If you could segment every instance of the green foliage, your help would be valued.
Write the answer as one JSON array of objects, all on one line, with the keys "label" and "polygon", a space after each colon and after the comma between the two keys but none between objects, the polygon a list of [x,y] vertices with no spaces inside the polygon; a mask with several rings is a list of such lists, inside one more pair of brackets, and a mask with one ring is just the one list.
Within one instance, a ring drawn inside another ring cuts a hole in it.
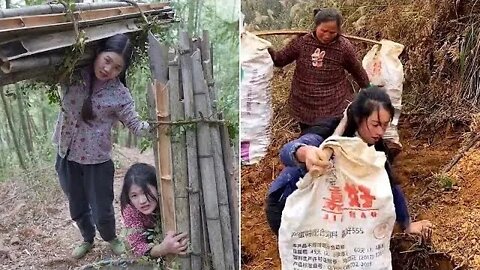
[{"label": "green foliage", "polygon": [[442,189],[447,190],[451,190],[456,184],[456,180],[452,177],[448,175],[441,173],[436,173],[438,174],[434,174],[434,177],[439,184]]}]

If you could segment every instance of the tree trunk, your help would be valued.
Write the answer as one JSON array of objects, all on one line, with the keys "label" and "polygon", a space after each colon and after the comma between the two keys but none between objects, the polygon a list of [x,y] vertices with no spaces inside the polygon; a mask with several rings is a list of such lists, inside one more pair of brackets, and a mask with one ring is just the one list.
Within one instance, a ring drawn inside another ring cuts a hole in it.
[{"label": "tree trunk", "polygon": [[46,109],[42,106],[41,112],[42,116],[42,122],[43,128],[42,126],[43,131],[43,135],[44,134],[46,135],[48,131],[48,126],[47,122]]},{"label": "tree trunk", "polygon": [[22,130],[26,147],[29,155],[31,157],[33,153],[33,143],[29,133],[29,127],[28,127],[26,118],[25,113],[25,108],[23,102],[23,97],[22,92],[21,92],[19,87],[15,86],[15,90],[17,98],[18,109],[19,111],[20,123]]},{"label": "tree trunk", "polygon": [[4,91],[3,92],[3,87],[0,87],[0,94],[4,108],[5,113],[7,120],[11,133],[17,155],[19,162],[20,166],[25,170],[26,168],[23,157],[22,156],[19,143],[18,142],[18,138],[16,135],[15,129],[13,125],[13,124],[9,107],[7,103],[7,102]]},{"label": "tree trunk", "polygon": [[118,144],[119,132],[119,125],[117,121],[113,126],[113,142],[114,144]]},{"label": "tree trunk", "polygon": [[200,33],[200,23],[201,17],[200,19],[202,7],[202,2],[201,0],[197,0],[196,2],[195,17],[195,33]]},{"label": "tree trunk", "polygon": [[9,9],[11,6],[11,0],[6,0],[6,9]]},{"label": "tree trunk", "polygon": [[132,148],[132,146],[133,136],[131,131],[128,131],[128,133],[126,143],[126,147],[128,148]]},{"label": "tree trunk", "polygon": [[197,6],[197,4],[199,0],[194,0],[196,1],[190,1],[188,8],[188,21],[187,19],[188,27],[188,33],[193,34],[195,30],[195,17]]},{"label": "tree trunk", "polygon": [[[7,146],[12,144],[12,140],[8,131],[9,130],[8,123],[6,123],[4,127],[4,131],[5,131],[4,133],[6,138]],[[1,89],[0,87],[0,91],[2,91]]]}]

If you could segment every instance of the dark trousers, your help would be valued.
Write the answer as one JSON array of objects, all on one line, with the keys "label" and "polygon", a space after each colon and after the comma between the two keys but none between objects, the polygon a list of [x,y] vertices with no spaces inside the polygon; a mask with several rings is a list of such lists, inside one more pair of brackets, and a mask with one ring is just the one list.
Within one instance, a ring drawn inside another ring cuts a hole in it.
[{"label": "dark trousers", "polygon": [[268,223],[272,231],[278,236],[278,234],[281,223],[282,212],[285,206],[286,198],[282,198],[283,189],[274,192],[268,195],[266,201],[266,206],[265,211]]},{"label": "dark trousers", "polygon": [[106,241],[112,240],[116,237],[115,226],[115,219],[113,205],[114,193],[113,189],[114,171],[114,163],[110,160],[100,164],[85,165],[70,161],[57,155],[55,167],[58,174],[61,187],[68,198],[71,218],[74,220],[79,228],[84,241],[92,243],[95,236],[95,225],[101,236]]}]

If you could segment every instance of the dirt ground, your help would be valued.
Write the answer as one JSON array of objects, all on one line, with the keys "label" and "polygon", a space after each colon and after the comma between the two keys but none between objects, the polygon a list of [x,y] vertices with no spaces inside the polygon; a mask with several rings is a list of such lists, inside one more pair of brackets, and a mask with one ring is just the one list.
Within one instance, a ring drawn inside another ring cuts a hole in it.
[{"label": "dirt ground", "polygon": [[[462,142],[461,135],[464,130],[452,129],[432,134],[415,134],[418,129],[401,120],[400,127],[400,137],[405,150],[397,157],[394,167],[408,199],[413,219],[429,219],[434,223],[435,227],[431,243],[421,244],[418,253],[413,252],[398,254],[394,264],[394,269],[423,269],[421,260],[431,260],[428,269],[480,269],[479,236],[480,203],[477,198],[480,187],[478,172],[480,165],[480,154],[474,149],[453,168],[451,174],[458,176],[457,187],[449,191],[444,191],[439,183],[431,182],[439,179],[431,177],[451,160],[458,150]],[[267,155],[258,165],[242,166],[242,269],[254,270],[265,269],[279,269],[280,262],[278,254],[276,239],[267,224],[264,212],[264,199],[269,185],[282,168],[278,156],[278,149],[286,142],[297,136],[295,132],[285,132],[285,130],[293,130],[291,125],[281,131],[275,128],[274,141],[270,147]],[[403,235],[397,235],[391,244],[397,252],[409,250],[421,240]],[[277,115],[284,115],[285,111],[276,111]],[[452,263],[450,257],[456,260]]]},{"label": "dirt ground", "polygon": [[[110,250],[108,244],[97,235],[94,249],[86,256],[78,261],[70,258],[71,251],[81,240],[81,236],[75,224],[71,221],[68,210],[68,204],[59,186],[55,173],[53,163],[41,171],[31,172],[29,176],[18,177],[0,184],[0,269],[73,269],[102,260],[112,258],[117,258]],[[119,197],[124,174],[130,165],[136,162],[144,162],[153,164],[153,155],[151,151],[140,154],[138,150],[118,147],[114,151],[114,160],[116,167],[114,187],[115,191],[115,199],[114,204],[118,235],[121,235],[121,225]],[[38,178],[33,180],[25,180],[30,178]]]}]

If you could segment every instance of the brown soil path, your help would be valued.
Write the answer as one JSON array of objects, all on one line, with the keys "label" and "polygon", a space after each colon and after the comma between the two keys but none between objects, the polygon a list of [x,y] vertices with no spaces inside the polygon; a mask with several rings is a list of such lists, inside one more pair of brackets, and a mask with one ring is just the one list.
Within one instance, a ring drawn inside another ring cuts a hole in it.
[{"label": "brown soil path", "polygon": [[[73,269],[100,260],[117,257],[110,251],[107,243],[102,241],[97,235],[94,249],[86,256],[80,260],[74,260],[70,258],[71,251],[81,239],[80,233],[70,218],[68,210],[68,204],[58,184],[53,164],[40,171],[30,173],[28,177],[19,177],[0,184],[0,269]],[[119,197],[124,174],[130,165],[136,162],[144,162],[153,164],[153,155],[152,151],[141,154],[135,149],[116,147],[114,151],[114,159],[116,167],[114,187],[115,191],[115,199],[114,203],[117,226],[117,232],[120,236],[122,224],[120,214]],[[31,188],[32,184],[37,186]]]}]

